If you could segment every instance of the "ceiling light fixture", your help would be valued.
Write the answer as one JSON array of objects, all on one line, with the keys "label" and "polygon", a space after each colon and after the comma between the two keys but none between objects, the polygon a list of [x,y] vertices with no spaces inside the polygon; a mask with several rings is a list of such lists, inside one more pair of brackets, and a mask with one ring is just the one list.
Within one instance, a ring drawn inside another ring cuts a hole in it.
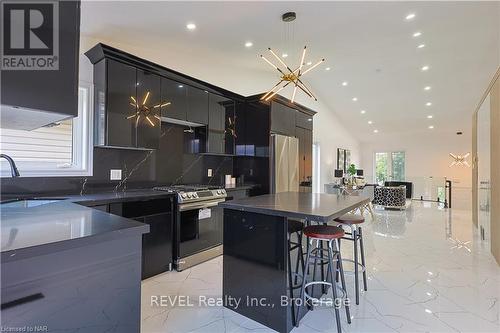
[{"label": "ceiling light fixture", "polygon": [[416,47],[418,48],[421,49],[419,48],[424,48],[425,46],[425,44],[421,44]]},{"label": "ceiling light fixture", "polygon": [[424,90],[427,91],[431,90],[431,86],[428,86],[424,87]]},{"label": "ceiling light fixture", "polygon": [[368,120],[368,124],[370,124],[370,125],[374,123],[370,120],[369,122]]},{"label": "ceiling light fixture", "polygon": [[348,84],[347,80],[346,82],[345,80],[343,83],[342,81],[342,86],[347,86]]},{"label": "ceiling light fixture", "polygon": [[253,43],[250,41],[249,41],[245,43],[245,47],[249,48],[253,46]]},{"label": "ceiling light fixture", "polygon": [[358,99],[357,97],[353,97],[352,100],[353,101],[355,102],[359,100]]},{"label": "ceiling light fixture", "polygon": [[308,66],[312,65],[312,62],[310,61],[308,62],[307,63]]},{"label": "ceiling light fixture", "polygon": [[432,106],[432,103],[431,102],[427,102],[426,105],[427,106]]},{"label": "ceiling light fixture", "polygon": [[427,117],[428,119],[432,119],[434,117],[432,115],[428,115]]},{"label": "ceiling light fixture", "polygon": [[326,71],[330,71],[332,69],[330,67],[326,67],[325,69]]},{"label": "ceiling light fixture", "polygon": [[367,112],[365,110],[361,110],[360,112],[361,114],[365,114]]},{"label": "ceiling light fixture", "polygon": [[430,129],[434,129],[434,127],[435,126],[431,125],[427,127]]},{"label": "ceiling light fixture", "polygon": [[466,159],[471,154],[468,152],[464,155],[456,155],[452,153],[449,153],[450,156],[454,159],[450,165],[449,167],[455,166],[463,166],[470,167],[470,165]]},{"label": "ceiling light fixture", "polygon": [[288,54],[287,53],[283,53],[282,56],[283,58],[287,58],[288,56]]},{"label": "ceiling light fixture", "polygon": [[190,30],[194,30],[196,29],[196,25],[193,23],[188,23],[186,26],[187,29]]},{"label": "ceiling light fixture", "polygon": [[407,20],[411,20],[415,18],[416,16],[416,14],[415,13],[411,13],[409,14],[404,18]]},{"label": "ceiling light fixture", "polygon": [[[317,101],[317,99],[313,94],[310,89],[306,86],[302,80],[302,76],[315,68],[325,61],[324,57],[316,63],[303,71],[303,67],[307,48],[308,47],[304,46],[300,61],[298,67],[292,70],[270,47],[268,50],[274,58],[278,61],[278,65],[274,64],[262,55],[259,56],[280,73],[280,81],[272,87],[268,92],[261,97],[261,100],[267,101],[279,92],[291,84],[294,86],[291,101],[293,103],[298,89],[302,90],[307,95]],[[296,19],[296,12],[287,12],[282,15],[282,21],[287,25]]]},{"label": "ceiling light fixture", "polygon": [[372,132],[377,133],[378,133],[378,130],[376,129]]},{"label": "ceiling light fixture", "polygon": [[422,33],[420,32],[415,32],[413,35],[413,37],[418,37],[422,35]]},{"label": "ceiling light fixture", "polygon": [[426,71],[429,70],[430,67],[427,65],[423,66],[421,69],[422,71]]}]

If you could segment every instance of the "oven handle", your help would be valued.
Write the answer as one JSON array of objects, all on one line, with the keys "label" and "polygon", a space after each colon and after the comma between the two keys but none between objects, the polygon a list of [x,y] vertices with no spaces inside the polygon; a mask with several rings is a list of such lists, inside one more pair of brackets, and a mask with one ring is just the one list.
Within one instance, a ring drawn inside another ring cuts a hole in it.
[{"label": "oven handle", "polygon": [[218,205],[220,203],[226,201],[224,200],[215,200],[217,201],[203,202],[189,204],[185,204],[179,205],[179,210],[180,212],[185,211],[199,209],[214,207]]}]

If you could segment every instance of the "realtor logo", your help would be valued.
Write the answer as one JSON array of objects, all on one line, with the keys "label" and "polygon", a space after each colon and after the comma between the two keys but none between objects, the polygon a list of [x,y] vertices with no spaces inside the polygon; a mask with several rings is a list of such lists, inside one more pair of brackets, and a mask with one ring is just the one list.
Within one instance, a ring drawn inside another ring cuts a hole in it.
[{"label": "realtor logo", "polygon": [[1,53],[1,66],[2,70],[59,70],[59,10],[57,1],[2,1],[1,8],[2,27],[1,44],[2,48]]}]

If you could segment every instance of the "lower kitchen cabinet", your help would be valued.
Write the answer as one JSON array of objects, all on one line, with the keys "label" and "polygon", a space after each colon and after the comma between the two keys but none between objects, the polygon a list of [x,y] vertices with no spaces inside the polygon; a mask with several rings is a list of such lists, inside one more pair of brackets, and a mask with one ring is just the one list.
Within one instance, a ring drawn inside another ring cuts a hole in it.
[{"label": "lower kitchen cabinet", "polygon": [[85,245],[6,262],[2,262],[1,310],[2,320],[2,328],[28,328],[27,332],[53,332],[57,331],[72,332],[80,331],[91,332],[116,330],[122,332],[140,332],[141,288],[140,256],[141,236],[137,235],[123,235],[113,239],[102,239],[96,243],[90,242]]},{"label": "lower kitchen cabinet", "polygon": [[146,200],[117,203],[113,203],[109,205],[109,212],[123,217],[130,218],[149,225],[150,229],[149,233],[143,235],[142,244],[142,278],[144,279],[172,269],[173,254],[173,197],[159,198]]}]

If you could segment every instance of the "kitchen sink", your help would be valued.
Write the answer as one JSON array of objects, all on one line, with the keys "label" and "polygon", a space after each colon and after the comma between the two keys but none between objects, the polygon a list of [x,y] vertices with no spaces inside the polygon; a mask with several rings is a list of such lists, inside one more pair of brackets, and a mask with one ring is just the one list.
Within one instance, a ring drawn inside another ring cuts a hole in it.
[{"label": "kitchen sink", "polygon": [[26,199],[16,198],[18,199],[13,199],[2,201],[0,202],[0,206],[3,208],[27,208],[39,206],[56,202],[60,200],[64,200],[64,198],[32,198]]}]

